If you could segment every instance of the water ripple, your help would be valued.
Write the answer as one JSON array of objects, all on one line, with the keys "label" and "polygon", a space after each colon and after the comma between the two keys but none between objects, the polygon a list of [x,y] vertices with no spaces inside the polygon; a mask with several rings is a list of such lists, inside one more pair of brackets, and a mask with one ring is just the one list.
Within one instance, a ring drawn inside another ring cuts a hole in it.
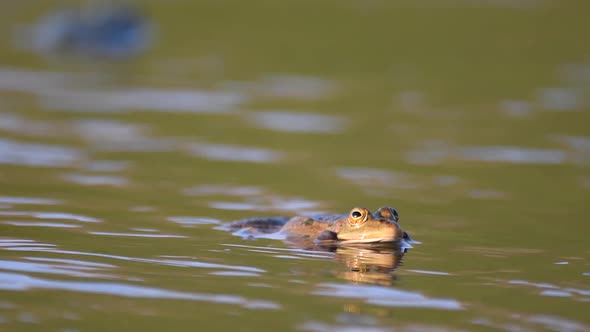
[{"label": "water ripple", "polygon": [[281,152],[264,148],[223,144],[201,143],[194,143],[189,145],[189,151],[191,155],[211,160],[222,161],[233,161],[259,163],[272,163],[279,162],[283,157]]},{"label": "water ripple", "polygon": [[31,143],[26,143],[5,139],[0,139],[0,164],[10,164],[37,167],[68,167],[73,166],[78,162],[84,158],[84,154],[80,150],[73,148],[54,145]]},{"label": "water ripple", "polygon": [[14,226],[33,227],[42,227],[63,228],[77,228],[82,227],[79,225],[75,225],[62,223],[44,222],[22,221],[3,221],[2,224],[10,225]]},{"label": "water ripple", "polygon": [[507,283],[511,285],[516,285],[527,286],[535,288],[540,289],[539,294],[543,296],[547,296],[570,297],[585,301],[590,299],[590,289],[581,289],[568,287],[568,288],[561,287],[553,284],[545,283],[539,283],[531,282],[524,280],[511,280]]},{"label": "water ripple", "polygon": [[300,325],[299,329],[306,331],[319,332],[374,332],[390,332],[395,330],[389,328],[372,326],[358,325],[352,325],[348,324],[344,326],[336,325],[332,325],[321,322],[314,321],[310,321]]},{"label": "water ripple", "polygon": [[440,299],[430,298],[418,293],[377,286],[357,285],[349,285],[329,283],[322,283],[318,285],[318,289],[311,293],[315,295],[338,297],[363,299],[369,304],[396,307],[419,307],[450,310],[460,310],[464,308],[458,301],[451,299]]},{"label": "water ripple", "polygon": [[56,89],[44,91],[42,102],[47,108],[62,110],[89,111],[94,112],[98,111],[119,112],[136,110],[172,113],[224,113],[230,111],[247,100],[246,96],[238,93],[191,90],[172,90],[140,88],[110,90]]},{"label": "water ripple", "polygon": [[223,269],[234,270],[246,272],[265,273],[266,271],[262,269],[251,267],[246,266],[230,265],[211,263],[201,262],[197,261],[177,260],[149,260],[157,263],[174,266],[185,267],[196,267],[200,268]]},{"label": "water ripple", "polygon": [[539,89],[537,96],[538,102],[542,108],[552,111],[575,111],[580,109],[584,106],[583,97],[583,93],[581,90],[572,88],[563,88],[547,88]]},{"label": "water ripple", "polygon": [[156,234],[134,233],[128,233],[106,232],[89,232],[89,234],[97,235],[110,236],[132,237],[156,238],[187,238],[187,236],[180,235],[166,234]]},{"label": "water ripple", "polygon": [[206,184],[182,190],[184,194],[192,196],[235,196],[241,198],[242,201],[237,202],[233,201],[212,201],[207,203],[208,206],[219,209],[230,210],[281,211],[296,211],[300,213],[304,210],[317,209],[320,203],[303,199],[298,197],[286,197],[272,193],[261,187],[251,186],[234,186],[218,184]]},{"label": "water ripple", "polygon": [[281,111],[274,111],[272,112],[262,112],[252,113],[248,115],[249,122],[259,127],[281,132],[304,133],[335,133],[343,131],[347,125],[344,117],[303,112]]},{"label": "water ripple", "polygon": [[241,277],[257,277],[261,276],[260,274],[256,273],[249,272],[233,271],[217,271],[209,273],[211,275],[222,276]]},{"label": "water ripple", "polygon": [[104,268],[115,268],[116,266],[111,264],[101,263],[86,261],[70,259],[55,258],[33,257],[23,257],[24,259],[36,261],[50,262],[67,264],[76,266],[81,267]]},{"label": "water ripple", "polygon": [[415,270],[409,269],[411,270],[405,270],[407,271],[416,273],[420,274],[435,275],[451,275],[450,273],[446,272],[439,271],[423,270]]},{"label": "water ripple", "polygon": [[272,98],[280,98],[300,100],[316,100],[328,97],[336,93],[337,89],[336,82],[317,77],[296,75],[278,74],[270,74],[262,77],[256,81],[252,82],[233,81],[224,84],[224,88],[229,90],[238,91],[253,97]]},{"label": "water ripple", "polygon": [[95,119],[85,119],[83,120],[78,120],[72,123],[75,133],[84,140],[101,150],[109,151],[148,152],[168,151],[176,147],[177,141],[171,138],[160,138],[150,137],[150,127],[113,120]]},{"label": "water ripple", "polygon": [[24,272],[31,272],[49,274],[55,274],[73,277],[92,278],[115,278],[114,276],[106,274],[85,272],[84,270],[90,270],[90,268],[73,265],[63,265],[40,263],[23,262],[4,260],[0,260],[0,269]]},{"label": "water ripple", "polygon": [[555,149],[536,149],[519,147],[503,146],[473,146],[461,148],[458,153],[461,159],[469,161],[474,161],[503,162],[520,164],[524,163],[543,164],[559,164],[564,162],[566,158],[566,155],[564,151]]},{"label": "water ripple", "polygon": [[97,218],[80,215],[68,213],[54,212],[44,212],[22,211],[0,211],[0,216],[29,216],[34,218],[43,219],[48,219],[69,220],[81,222],[94,223],[103,221]]},{"label": "water ripple", "polygon": [[476,146],[454,147],[444,142],[424,142],[422,148],[405,153],[405,158],[409,163],[418,164],[437,164],[454,159],[466,161],[507,163],[518,164],[561,164],[572,159],[565,150],[557,149],[528,148],[516,146]]},{"label": "water ripple", "polygon": [[219,224],[220,220],[212,218],[202,217],[197,217],[177,216],[167,217],[168,220],[185,226],[194,225],[200,225]]},{"label": "water ripple", "polygon": [[529,322],[539,324],[550,330],[562,332],[581,332],[590,330],[590,326],[580,323],[576,321],[570,320],[555,316],[547,315],[535,315],[528,319]]},{"label": "water ripple", "polygon": [[265,191],[263,188],[254,186],[231,186],[220,184],[205,184],[185,189],[183,192],[188,195],[199,196],[219,195],[236,196],[258,196],[263,195]]},{"label": "water ripple", "polygon": [[250,252],[254,252],[267,253],[274,257],[280,252],[288,252],[292,255],[286,255],[289,256],[296,255],[301,257],[314,258],[319,258],[330,259],[334,257],[334,253],[322,251],[315,251],[310,249],[292,248],[267,247],[247,245],[233,244],[221,244],[224,246],[238,248]]},{"label": "water ripple", "polygon": [[73,74],[69,73],[51,72],[34,71],[18,69],[3,67],[5,68],[0,68],[0,91],[10,91],[32,93],[39,93],[59,87],[64,87],[68,85],[68,83],[80,81],[80,75]]},{"label": "water ripple", "polygon": [[25,197],[4,196],[0,196],[0,203],[5,204],[14,204],[37,205],[55,205],[60,204],[63,202],[60,200],[43,198]]},{"label": "water ripple", "polygon": [[0,239],[0,248],[8,248],[5,250],[17,250],[25,248],[27,249],[31,249],[31,251],[47,249],[47,247],[56,247],[52,244],[48,244],[38,243],[36,241],[24,239]]},{"label": "water ripple", "polygon": [[62,174],[62,178],[66,180],[66,181],[82,185],[92,186],[101,185],[120,187],[124,186],[128,184],[128,180],[125,178],[120,176],[100,175],[93,175],[74,173]]},{"label": "water ripple", "polygon": [[240,202],[225,202],[221,201],[208,203],[208,206],[219,209],[228,210],[243,210],[266,211],[299,211],[317,208],[319,203],[296,198],[269,197],[267,202],[248,203]]},{"label": "water ripple", "polygon": [[521,100],[505,100],[501,101],[499,106],[502,111],[507,115],[516,118],[525,118],[529,116],[532,112],[532,106],[529,102]]},{"label": "water ripple", "polygon": [[131,163],[130,161],[110,160],[94,160],[87,163],[84,168],[86,171],[99,172],[114,172],[126,170],[130,167]]},{"label": "water ripple", "polygon": [[355,184],[375,190],[378,188],[390,188],[392,187],[402,189],[413,189],[422,187],[422,185],[418,183],[416,177],[410,174],[381,169],[370,168],[342,167],[336,170],[337,175],[342,178]]},{"label": "water ripple", "polygon": [[125,261],[139,262],[143,263],[164,265],[168,266],[185,267],[205,268],[212,269],[223,269],[248,272],[261,273],[265,273],[265,270],[253,267],[245,266],[210,263],[193,260],[167,259],[154,259],[133,257],[87,252],[63,250],[47,247],[55,245],[43,244],[38,244],[33,241],[19,240],[15,240],[13,241],[0,241],[0,246],[7,250],[37,252],[51,253],[82,256],[100,257]]},{"label": "water ripple", "polygon": [[24,291],[32,289],[43,289],[69,291],[87,293],[107,295],[131,298],[174,299],[237,305],[250,309],[263,309],[276,310],[282,307],[273,301],[253,300],[234,295],[197,293],[191,292],[183,292],[150,287],[138,286],[120,283],[59,281],[32,277],[27,275],[14,273],[6,273],[0,272],[0,289],[18,291]]},{"label": "water ripple", "polygon": [[17,135],[25,135],[35,137],[46,137],[56,133],[56,127],[51,123],[29,119],[19,114],[1,112],[0,115],[0,130]]}]

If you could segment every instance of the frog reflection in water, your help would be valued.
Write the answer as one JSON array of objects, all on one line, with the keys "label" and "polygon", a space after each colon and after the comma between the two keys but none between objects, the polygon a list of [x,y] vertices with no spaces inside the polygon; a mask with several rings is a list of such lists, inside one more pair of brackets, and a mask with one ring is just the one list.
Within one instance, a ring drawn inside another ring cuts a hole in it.
[{"label": "frog reflection in water", "polygon": [[356,207],[352,209],[348,215],[322,215],[307,217],[308,216],[283,217],[249,218],[236,221],[227,225],[228,230],[244,232],[252,236],[267,237],[260,235],[269,234],[279,234],[284,236],[288,242],[311,242],[315,244],[325,244],[329,243],[348,244],[398,243],[402,240],[410,240],[409,235],[401,229],[398,223],[399,219],[397,211],[390,207],[382,207],[373,214],[368,209]]},{"label": "frog reflection in water", "polygon": [[345,266],[345,270],[336,269],[332,271],[333,275],[357,284],[362,283],[376,284],[384,286],[391,286],[397,279],[397,275],[392,273],[402,262],[406,250],[396,247],[349,247],[338,247],[335,251],[335,260]]}]

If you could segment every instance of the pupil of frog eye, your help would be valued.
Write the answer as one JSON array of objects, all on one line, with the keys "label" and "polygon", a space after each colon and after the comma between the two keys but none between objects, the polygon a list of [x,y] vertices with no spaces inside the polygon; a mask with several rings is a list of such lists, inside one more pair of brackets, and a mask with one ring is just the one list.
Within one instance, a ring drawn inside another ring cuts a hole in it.
[{"label": "pupil of frog eye", "polygon": [[352,214],[353,217],[355,218],[359,218],[363,215],[358,211],[354,211]]}]

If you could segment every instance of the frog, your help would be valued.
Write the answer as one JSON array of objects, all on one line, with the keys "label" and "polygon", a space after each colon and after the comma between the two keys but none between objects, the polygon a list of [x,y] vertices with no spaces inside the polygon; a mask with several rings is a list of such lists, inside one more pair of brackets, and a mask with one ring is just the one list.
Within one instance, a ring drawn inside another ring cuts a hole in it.
[{"label": "frog", "polygon": [[408,233],[402,230],[399,224],[399,214],[393,207],[385,206],[372,213],[368,209],[361,207],[355,207],[347,214],[321,214],[309,216],[297,215],[293,217],[280,216],[276,217],[257,217],[238,220],[230,223],[226,228],[232,231],[246,232],[255,237],[272,237],[276,235],[283,236],[287,241],[310,240],[314,243],[362,244],[397,243],[403,240],[410,240]]}]

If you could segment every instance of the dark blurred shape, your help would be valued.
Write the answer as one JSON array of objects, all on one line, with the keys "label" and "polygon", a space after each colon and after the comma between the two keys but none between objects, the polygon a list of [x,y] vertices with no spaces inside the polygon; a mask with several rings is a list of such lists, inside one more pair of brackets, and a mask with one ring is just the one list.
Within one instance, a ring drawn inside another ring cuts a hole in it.
[{"label": "dark blurred shape", "polygon": [[120,5],[105,5],[98,7],[92,6],[62,9],[47,15],[34,24],[18,29],[16,37],[18,45],[22,47],[44,55],[71,55],[99,59],[126,59],[138,55],[150,46],[153,36],[151,24],[139,9],[129,4]]}]

